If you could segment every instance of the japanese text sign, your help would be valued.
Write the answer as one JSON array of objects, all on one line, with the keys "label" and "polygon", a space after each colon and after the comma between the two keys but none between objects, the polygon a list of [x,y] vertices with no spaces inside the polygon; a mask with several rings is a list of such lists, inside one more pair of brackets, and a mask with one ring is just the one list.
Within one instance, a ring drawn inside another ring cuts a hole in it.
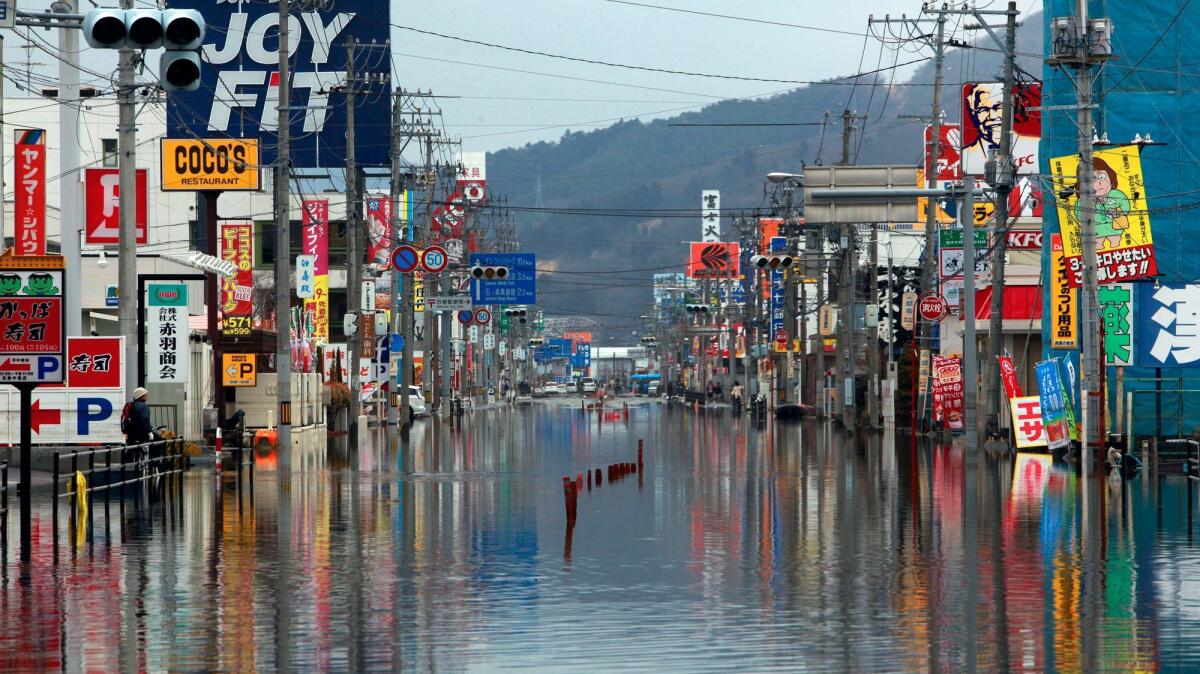
[{"label": "japanese text sign", "polygon": [[1011,356],[1006,355],[997,357],[1001,377],[1006,395],[1009,400],[1022,397],[1022,392],[1021,387],[1017,379],[1014,364]]},{"label": "japanese text sign", "polygon": [[1144,178],[1141,167],[1139,150],[1131,145],[1095,152],[1092,170],[1095,196],[1092,204],[1082,204],[1077,197],[1078,155],[1069,155],[1053,158],[1050,164],[1053,193],[1060,196],[1056,201],[1065,254],[1072,268],[1071,283],[1076,288],[1082,283],[1082,241],[1080,223],[1085,213],[1094,216],[1098,264],[1096,272],[1101,285],[1155,276],[1158,272],[1155,258]]},{"label": "japanese text sign", "polygon": [[509,270],[505,279],[484,280],[471,279],[470,284],[472,302],[477,305],[528,304],[536,304],[536,256],[531,253],[475,253],[470,255],[469,262],[471,266],[492,266],[505,267]]},{"label": "japanese text sign", "polygon": [[942,410],[942,418],[945,422],[946,427],[952,430],[962,430],[964,422],[964,386],[961,360],[958,356],[946,357],[933,355],[935,406],[940,398]]},{"label": "japanese text sign", "polygon": [[1136,322],[1136,338],[1133,345],[1136,365],[1143,367],[1200,367],[1200,284],[1174,283],[1162,283],[1157,289],[1151,284],[1136,284],[1135,312]]},{"label": "japanese text sign", "polygon": [[222,331],[224,335],[249,336],[251,329],[251,318],[253,314],[253,289],[254,283],[253,260],[253,225],[248,223],[224,223],[221,230],[222,259],[237,266],[237,273],[221,280],[221,308],[224,317]]},{"label": "japanese text sign", "polygon": [[303,299],[308,299],[314,296],[315,278],[315,256],[311,255],[296,255],[295,272],[295,289],[297,297]]},{"label": "japanese text sign", "polygon": [[1041,411],[1046,434],[1046,442],[1051,450],[1066,446],[1070,441],[1070,432],[1067,409],[1068,401],[1062,385],[1056,358],[1037,363],[1036,372],[1038,381]]},{"label": "japanese text sign", "polygon": [[19,129],[15,131],[14,178],[14,197],[13,212],[15,224],[13,249],[17,256],[42,256],[46,254],[46,156],[45,131],[38,129]]},{"label": "japanese text sign", "polygon": [[314,278],[312,296],[304,301],[305,312],[311,315],[313,340],[324,343],[329,337],[329,287],[328,254],[329,230],[329,202],[324,199],[307,199],[302,202],[302,254],[314,257],[313,270]]},{"label": "japanese text sign", "polygon": [[1125,366],[1134,365],[1134,306],[1135,285],[1127,283],[1099,286],[1097,296],[1104,338],[1103,346],[1106,365]]},{"label": "japanese text sign", "polygon": [[6,269],[0,271],[0,382],[9,383],[23,382],[58,383],[64,380],[64,360],[65,356],[63,272],[58,270]]},{"label": "japanese text sign", "polygon": [[1069,279],[1071,273],[1063,251],[1063,242],[1059,234],[1053,234],[1051,241],[1050,268],[1050,281],[1051,321],[1050,328],[1052,349],[1061,350],[1076,350],[1079,344],[1079,333],[1077,321],[1078,299],[1078,290],[1070,286]]},{"label": "japanese text sign", "polygon": [[720,194],[719,190],[703,190],[702,195],[701,213],[702,223],[702,231],[701,242],[717,242],[721,240],[721,225]]},{"label": "japanese text sign", "polygon": [[108,388],[119,389],[123,388],[123,378],[122,355],[124,343],[124,337],[69,337],[67,348],[67,384],[74,388]]},{"label": "japanese text sign", "polygon": [[1042,418],[1040,398],[1036,396],[1010,398],[1010,407],[1016,445],[1018,449],[1045,446],[1048,442]]},{"label": "japanese text sign", "polygon": [[368,263],[386,265],[390,263],[393,236],[392,229],[392,204],[389,195],[367,195],[365,202],[365,210],[368,239]]},{"label": "japanese text sign", "polygon": [[187,324],[188,310],[188,289],[186,284],[151,284],[148,288],[146,325],[147,381],[165,383],[182,383],[188,381],[190,367],[190,349]]}]

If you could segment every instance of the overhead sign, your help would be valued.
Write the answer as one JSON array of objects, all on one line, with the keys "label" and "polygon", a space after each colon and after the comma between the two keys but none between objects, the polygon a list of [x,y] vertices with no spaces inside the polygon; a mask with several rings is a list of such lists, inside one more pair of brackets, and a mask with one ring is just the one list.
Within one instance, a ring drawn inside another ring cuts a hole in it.
[{"label": "overhead sign", "polygon": [[63,272],[59,269],[6,269],[0,270],[0,383],[34,382],[39,383],[61,383],[65,377],[66,341],[64,327],[64,295]]},{"label": "overhead sign", "polygon": [[223,386],[230,387],[256,387],[256,355],[249,353],[222,353],[222,378]]},{"label": "overhead sign", "polygon": [[702,195],[701,213],[702,217],[702,242],[719,242],[721,238],[721,225],[720,194],[719,190],[703,190]]},{"label": "overhead sign", "polygon": [[45,131],[40,129],[16,129],[15,136],[13,174],[15,183],[13,211],[15,225],[13,250],[17,256],[42,256],[46,254],[46,156]]},{"label": "overhead sign", "polygon": [[[119,243],[120,205],[119,168],[86,168],[84,172],[85,194],[85,242],[89,244],[106,245],[115,245]],[[140,246],[148,243],[147,226],[148,198],[147,169],[137,169],[135,178],[136,186],[136,241]]]},{"label": "overhead sign", "polygon": [[[999,149],[1001,140],[1003,84],[998,82],[964,83],[962,91],[962,146],[961,155],[964,175],[983,176],[990,151]],[[1016,83],[1013,92],[1013,118],[1011,142],[1011,157],[1016,174],[1033,174],[1038,172],[1038,147],[1041,137],[1041,104],[1042,98],[1041,83]]]},{"label": "overhead sign", "polygon": [[150,284],[148,288],[146,325],[147,381],[165,383],[182,383],[188,381],[190,372],[190,348],[187,323],[188,311],[188,288],[186,284]]},{"label": "overhead sign", "polygon": [[921,317],[926,320],[932,322],[937,322],[942,320],[947,315],[947,306],[945,301],[941,296],[934,294],[930,294],[921,298],[919,305],[919,312]]},{"label": "overhead sign", "polygon": [[[189,138],[163,138],[161,142],[161,190],[166,191],[256,191],[260,189],[260,158],[258,141],[254,139],[239,139],[217,138],[200,140]],[[168,98],[169,104],[179,96],[178,92]]]},{"label": "overhead sign", "polygon": [[221,280],[222,335],[249,336],[251,332],[251,323],[253,315],[253,292],[254,282],[253,259],[253,223],[223,223],[221,229],[221,260],[236,266],[236,273]]},{"label": "overhead sign", "polygon": [[427,296],[425,299],[425,307],[430,311],[457,311],[471,308],[471,298],[467,296]]},{"label": "overhead sign", "polygon": [[[34,443],[55,445],[80,444],[123,443],[125,439],[120,427],[120,413],[123,408],[124,392],[120,389],[40,388],[33,392],[31,432]],[[20,395],[15,389],[0,390],[0,443],[15,444],[20,441]]]},{"label": "overhead sign", "polygon": [[692,242],[690,246],[690,253],[687,269],[688,278],[703,280],[720,279],[737,279],[740,274],[740,251],[739,244],[735,242],[718,242],[714,243]]},{"label": "overhead sign", "polygon": [[831,191],[877,189],[881,190],[904,186],[917,186],[918,165],[906,166],[809,166],[805,168],[804,213],[807,224],[911,223],[917,221],[917,198],[913,196],[867,198],[856,196],[848,199],[843,196],[832,198],[824,193]]},{"label": "overhead sign", "polygon": [[508,275],[503,279],[484,280],[472,279],[470,283],[471,297],[475,304],[484,305],[519,304],[533,305],[537,303],[536,286],[536,256],[532,253],[472,253],[468,259],[471,266],[500,266],[508,268]]},{"label": "overhead sign", "polygon": [[[336,93],[336,88],[345,84],[348,58],[347,38],[355,38],[359,46],[355,58],[358,92],[356,114],[361,136],[356,155],[361,165],[388,166],[388,146],[363,129],[387,129],[390,125],[390,106],[366,103],[386,99],[390,91],[390,3],[377,0],[342,0],[304,3],[304,11],[295,11],[289,24],[289,49],[291,56],[291,104],[301,111],[292,115],[290,147],[294,165],[301,168],[342,166],[346,155],[346,96]],[[174,92],[168,97],[168,136],[244,137],[262,140],[264,148],[274,148],[278,118],[278,13],[276,3],[199,0],[172,0],[171,8],[193,8],[203,13],[207,28],[202,51],[201,84],[196,92]],[[265,153],[263,164],[276,162],[274,150]]]},{"label": "overhead sign", "polygon": [[92,337],[69,337],[67,347],[67,384],[74,388],[109,388],[124,389],[122,360],[124,341],[124,337]]}]

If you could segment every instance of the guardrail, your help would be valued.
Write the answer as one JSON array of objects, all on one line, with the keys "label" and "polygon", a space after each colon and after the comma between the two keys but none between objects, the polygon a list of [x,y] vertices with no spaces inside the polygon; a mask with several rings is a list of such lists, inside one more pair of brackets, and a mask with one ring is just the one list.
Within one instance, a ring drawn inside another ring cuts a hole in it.
[{"label": "guardrail", "polygon": [[[58,501],[65,497],[73,507],[78,496],[74,476],[81,472],[87,480],[86,494],[104,492],[106,504],[115,489],[123,507],[125,486],[159,478],[179,480],[189,464],[188,458],[184,453],[184,439],[174,438],[139,444],[83,449],[65,453],[55,452],[53,456],[52,485],[52,508],[55,523],[58,518]],[[64,490],[60,490],[64,461],[69,461],[70,468]]]}]

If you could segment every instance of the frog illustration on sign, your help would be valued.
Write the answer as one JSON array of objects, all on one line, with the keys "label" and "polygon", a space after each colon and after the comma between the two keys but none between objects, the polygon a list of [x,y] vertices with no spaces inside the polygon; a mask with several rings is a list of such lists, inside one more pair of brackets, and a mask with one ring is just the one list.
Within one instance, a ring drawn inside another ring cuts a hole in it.
[{"label": "frog illustration on sign", "polygon": [[61,292],[54,284],[54,278],[51,274],[45,273],[35,273],[29,275],[26,287],[23,290],[24,294],[32,296],[52,296],[57,295]]},{"label": "frog illustration on sign", "polygon": [[22,285],[21,278],[16,274],[0,274],[0,296],[15,296],[19,295]]}]

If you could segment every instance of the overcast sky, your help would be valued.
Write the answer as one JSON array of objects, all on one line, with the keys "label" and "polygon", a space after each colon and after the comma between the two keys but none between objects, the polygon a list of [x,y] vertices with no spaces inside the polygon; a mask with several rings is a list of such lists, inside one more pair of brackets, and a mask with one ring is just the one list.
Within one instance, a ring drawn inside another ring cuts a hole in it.
[{"label": "overcast sky", "polygon": [[[864,37],[868,17],[920,13],[919,0],[646,0],[642,3],[836,30],[846,34],[688,14],[604,0],[461,0],[457,2],[414,3],[393,0],[392,23],[462,38],[587,59],[720,75],[806,81],[843,75],[880,66],[879,42],[871,39],[864,54]],[[393,50],[401,86],[462,98],[441,100],[448,133],[462,137],[464,150],[492,150],[560,137],[566,129],[583,130],[606,126],[619,118],[668,116],[728,97],[752,97],[794,88],[795,84],[745,81],[644,72],[523,54],[395,28]],[[604,84],[484,68],[466,63],[609,82]],[[1023,14],[1041,9],[1041,0],[1019,0]],[[885,52],[882,67],[891,66],[892,52]],[[902,61],[918,57],[901,52]]]}]

